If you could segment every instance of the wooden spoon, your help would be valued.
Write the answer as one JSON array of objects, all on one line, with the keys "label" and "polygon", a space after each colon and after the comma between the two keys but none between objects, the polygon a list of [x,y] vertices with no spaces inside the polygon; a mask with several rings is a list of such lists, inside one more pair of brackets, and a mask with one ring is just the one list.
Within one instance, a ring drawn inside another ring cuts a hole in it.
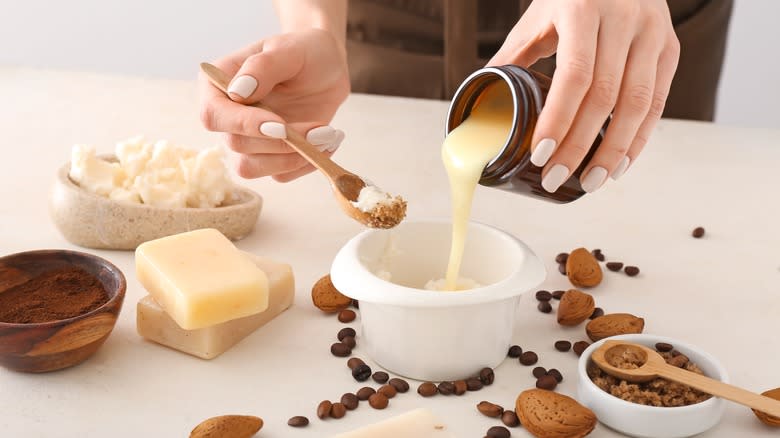
[{"label": "wooden spoon", "polygon": [[[652,349],[642,345],[621,341],[606,341],[597,349],[593,353],[591,358],[596,365],[609,375],[631,382],[646,382],[660,377],[686,385],[706,393],[736,402],[767,414],[780,417],[780,401],[686,370],[667,364],[663,357]],[[634,359],[642,365],[634,369],[623,369],[612,365],[627,358]]]},{"label": "wooden spoon", "polygon": [[[331,160],[328,156],[306,140],[299,132],[287,128],[285,142],[325,175],[330,181],[336,197],[342,209],[346,214],[364,225],[374,228],[392,228],[403,220],[406,210],[406,202],[399,197],[389,198],[387,203],[378,204],[373,210],[366,212],[360,209],[353,203],[358,201],[361,190],[368,185],[362,178],[346,170]],[[229,75],[214,65],[207,63],[200,63],[201,69],[213,85],[228,96],[227,88],[232,79]],[[274,111],[259,103],[251,105],[269,111]]]}]

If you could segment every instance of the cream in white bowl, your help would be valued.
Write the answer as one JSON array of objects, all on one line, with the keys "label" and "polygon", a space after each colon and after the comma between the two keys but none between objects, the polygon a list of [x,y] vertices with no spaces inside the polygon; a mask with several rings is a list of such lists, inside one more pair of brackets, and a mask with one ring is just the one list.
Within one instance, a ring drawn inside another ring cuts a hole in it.
[{"label": "cream in white bowl", "polygon": [[332,265],[331,276],[334,285],[344,294],[360,301],[362,332],[361,346],[366,346],[369,356],[381,366],[397,374],[414,379],[436,381],[461,379],[472,376],[483,367],[495,367],[505,359],[517,319],[518,303],[522,294],[541,284],[546,274],[543,264],[525,244],[508,233],[488,225],[470,222],[461,275],[477,282],[481,287],[464,291],[450,292],[424,290],[425,283],[443,277],[446,271],[451,240],[451,222],[443,220],[407,220],[391,230],[367,230],[353,238],[339,251]]},{"label": "cream in white bowl", "polygon": [[[623,400],[600,389],[587,375],[587,366],[593,352],[606,340],[602,340],[593,344],[582,353],[578,365],[578,400],[596,414],[600,422],[611,428],[629,436],[647,438],[679,438],[692,436],[703,432],[715,426],[721,419],[726,402],[720,398],[712,397],[702,402],[690,405],[677,407],[659,407],[643,405]],[[729,379],[726,369],[712,356],[694,346],[678,340],[649,334],[631,334],[611,337],[607,340],[624,340],[644,345],[653,348],[657,342],[671,343],[677,350],[684,354],[703,371],[706,376],[728,383]]]}]

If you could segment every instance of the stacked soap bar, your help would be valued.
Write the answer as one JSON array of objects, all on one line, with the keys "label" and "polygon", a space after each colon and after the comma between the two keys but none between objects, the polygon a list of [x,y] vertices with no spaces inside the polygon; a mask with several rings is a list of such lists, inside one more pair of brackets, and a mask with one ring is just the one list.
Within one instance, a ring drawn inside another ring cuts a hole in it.
[{"label": "stacked soap bar", "polygon": [[333,438],[431,438],[435,437],[446,438],[452,438],[454,436],[443,423],[434,416],[432,412],[426,409],[416,409],[389,419],[367,426],[357,430],[337,435]]},{"label": "stacked soap bar", "polygon": [[241,252],[218,230],[202,229],[144,243],[136,249],[136,264],[137,278],[150,294],[139,301],[137,308],[137,329],[140,335],[150,340],[201,358],[210,359],[219,355],[285,310],[292,304],[294,293],[294,281],[291,266]]}]

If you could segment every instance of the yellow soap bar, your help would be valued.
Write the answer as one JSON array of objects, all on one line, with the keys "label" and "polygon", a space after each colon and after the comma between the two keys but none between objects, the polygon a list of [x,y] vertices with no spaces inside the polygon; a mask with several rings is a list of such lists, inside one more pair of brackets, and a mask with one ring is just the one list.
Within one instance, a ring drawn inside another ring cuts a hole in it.
[{"label": "yellow soap bar", "polygon": [[454,434],[429,410],[421,408],[364,427],[350,432],[339,434],[332,438],[430,438],[436,437],[441,438],[453,438]]},{"label": "yellow soap bar", "polygon": [[241,252],[223,235],[215,229],[200,229],[143,243],[135,250],[136,274],[141,284],[173,320],[183,329],[192,330],[207,327],[262,312],[268,307],[268,280],[266,274]]},{"label": "yellow soap bar", "polygon": [[137,304],[137,331],[144,338],[191,355],[205,359],[215,358],[264,325],[291,306],[294,298],[294,277],[290,265],[276,262],[272,260],[255,256],[248,256],[267,274],[269,285],[268,307],[264,312],[219,324],[214,326],[193,330],[185,330],[178,326],[174,320],[164,312],[161,306],[150,296],[143,297]]}]

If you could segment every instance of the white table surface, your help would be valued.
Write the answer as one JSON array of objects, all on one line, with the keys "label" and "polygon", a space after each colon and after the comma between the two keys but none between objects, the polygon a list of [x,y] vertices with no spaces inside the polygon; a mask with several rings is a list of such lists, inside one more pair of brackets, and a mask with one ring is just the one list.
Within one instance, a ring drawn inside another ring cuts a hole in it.
[{"label": "white table surface", "polygon": [[[597,193],[570,205],[554,205],[492,189],[478,189],[473,218],[506,229],[525,241],[544,259],[550,272],[543,288],[554,290],[568,287],[552,259],[557,253],[581,246],[602,248],[608,258],[638,265],[643,271],[636,279],[606,271],[604,283],[593,291],[598,304],[608,312],[627,311],[646,318],[646,332],[675,337],[700,346],[723,361],[734,383],[759,392],[780,385],[780,321],[780,201],[777,171],[780,160],[780,131],[732,128],[703,123],[663,121],[640,160],[619,183],[610,183]],[[534,384],[530,368],[508,359],[496,370],[496,384],[466,396],[423,399],[413,391],[393,398],[388,409],[377,412],[364,404],[341,420],[318,421],[314,412],[318,403],[364,386],[352,379],[343,359],[333,357],[328,350],[342,324],[312,307],[309,287],[325,273],[339,246],[362,229],[339,211],[322,176],[314,174],[285,185],[268,180],[241,181],[263,195],[266,202],[255,232],[237,244],[241,249],[274,257],[293,265],[297,283],[295,304],[290,310],[216,360],[203,361],[143,340],[135,332],[135,304],[145,294],[135,278],[132,252],[86,250],[111,260],[124,271],[129,281],[125,305],[113,334],[95,356],[79,367],[40,376],[0,370],[0,437],[185,437],[193,426],[209,416],[234,413],[255,414],[265,419],[262,437],[324,437],[421,407],[430,408],[461,437],[478,437],[498,422],[478,414],[474,405],[485,399],[511,408],[518,393]],[[72,143],[93,143],[102,152],[111,152],[114,142],[140,133],[196,148],[219,144],[221,138],[200,128],[195,82],[174,81],[7,68],[0,70],[0,191],[0,252],[4,254],[39,248],[77,248],[64,240],[47,217],[47,195],[57,167],[68,160]],[[333,123],[348,133],[336,159],[344,166],[409,199],[409,217],[443,217],[449,214],[448,187],[439,154],[447,103],[437,101],[352,95]],[[583,328],[561,329],[553,316],[539,313],[532,293],[523,297],[515,343],[540,354],[540,366],[560,368],[565,378],[558,391],[574,396],[576,356],[553,350],[555,339],[586,339]],[[748,409],[730,403],[721,424],[702,437],[770,437],[779,433],[759,423]],[[285,425],[292,415],[307,415],[313,423],[300,431]],[[599,424],[593,437],[620,436]],[[706,226],[706,239],[690,238],[692,228]],[[513,436],[529,436],[523,429],[513,429]],[[355,355],[366,357],[358,344]]]}]

